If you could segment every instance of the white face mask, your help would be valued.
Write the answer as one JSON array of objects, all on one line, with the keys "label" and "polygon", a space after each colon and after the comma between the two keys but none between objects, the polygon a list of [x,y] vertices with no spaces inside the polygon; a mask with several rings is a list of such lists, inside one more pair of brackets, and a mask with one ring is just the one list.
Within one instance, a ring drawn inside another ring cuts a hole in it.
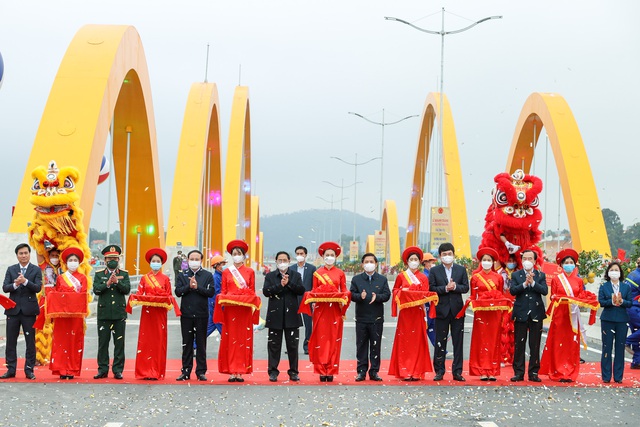
[{"label": "white face mask", "polygon": [[408,267],[413,270],[415,270],[419,267],[420,263],[419,261],[409,261],[408,263]]},{"label": "white face mask", "polygon": [[57,258],[50,258],[50,262],[53,266],[57,266],[59,262],[59,259]]},{"label": "white face mask", "polygon": [[191,260],[189,260],[188,263],[190,269],[195,270],[199,269],[201,265],[201,261]]},{"label": "white face mask", "polygon": [[324,260],[325,264],[329,265],[333,265],[335,262],[335,257],[331,256],[327,256],[323,258],[325,259]]},{"label": "white face mask", "polygon": [[534,264],[532,261],[526,260],[525,262],[524,260],[522,264],[524,269],[528,271],[532,270],[534,266]]},{"label": "white face mask", "polygon": [[450,255],[445,255],[447,256],[442,256],[441,259],[442,263],[446,265],[452,264],[454,260],[454,257]]},{"label": "white face mask", "polygon": [[365,263],[363,267],[366,272],[370,273],[375,271],[376,267],[375,263]]},{"label": "white face mask", "polygon": [[297,256],[296,257],[296,261],[299,263],[301,263],[305,261],[305,256],[299,255]]},{"label": "white face mask", "polygon": [[71,261],[67,263],[68,270],[72,272],[74,272],[78,269],[79,265],[79,262],[75,261]]},{"label": "white face mask", "polygon": [[610,270],[608,274],[610,279],[614,279],[616,280],[620,278],[620,271],[616,271]]},{"label": "white face mask", "polygon": [[283,272],[287,270],[289,265],[289,263],[288,262],[284,262],[282,263],[278,263],[277,266],[279,270]]},{"label": "white face mask", "polygon": [[484,270],[488,270],[492,269],[493,265],[493,262],[491,261],[482,261],[481,263],[482,267]]},{"label": "white face mask", "polygon": [[244,260],[244,255],[234,255],[233,254],[232,259],[234,263],[235,264],[239,264],[243,262]]}]

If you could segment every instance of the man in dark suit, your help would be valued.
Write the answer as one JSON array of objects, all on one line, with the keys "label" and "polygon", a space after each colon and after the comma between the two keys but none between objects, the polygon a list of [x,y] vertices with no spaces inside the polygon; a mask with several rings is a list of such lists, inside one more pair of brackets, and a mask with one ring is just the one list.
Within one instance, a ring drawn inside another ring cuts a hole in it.
[{"label": "man in dark suit", "polygon": [[355,381],[364,381],[368,370],[370,379],[374,381],[382,381],[378,374],[380,367],[381,353],[381,342],[383,330],[384,314],[384,303],[390,299],[391,294],[387,278],[376,272],[378,261],[376,256],[372,253],[365,253],[362,258],[363,273],[354,276],[350,284],[351,300],[355,303],[356,321],[357,374]]},{"label": "man in dark suit", "polygon": [[23,243],[14,248],[19,263],[8,267],[3,284],[3,291],[10,294],[9,298],[16,304],[13,308],[5,310],[6,318],[6,345],[5,352],[7,372],[0,377],[3,379],[12,378],[16,376],[17,354],[16,346],[21,326],[25,339],[26,347],[24,371],[27,379],[33,380],[36,378],[33,371],[36,362],[35,331],[33,326],[40,311],[36,294],[41,290],[42,282],[42,272],[40,267],[30,263],[30,245]]},{"label": "man in dark suit", "polygon": [[208,381],[205,375],[207,370],[206,351],[206,342],[209,313],[208,299],[214,295],[215,291],[213,275],[202,267],[203,254],[198,250],[193,250],[188,253],[188,268],[180,272],[176,280],[175,291],[176,296],[181,297],[180,309],[182,313],[180,319],[182,338],[182,368],[181,375],[175,380],[180,381],[189,380],[193,368],[194,336],[196,344],[196,376],[199,381]]},{"label": "man in dark suit", "polygon": [[525,346],[528,333],[529,337],[529,346],[530,354],[528,372],[529,381],[537,382],[541,381],[538,375],[540,363],[540,347],[543,325],[543,321],[546,317],[545,307],[542,296],[546,296],[548,292],[545,274],[534,268],[537,260],[537,252],[526,248],[521,254],[523,269],[512,273],[511,280],[510,293],[516,297],[513,305],[514,333],[515,345],[513,363],[514,376],[510,380],[515,382],[524,380],[525,366]]},{"label": "man in dark suit", "polygon": [[107,378],[109,369],[109,346],[112,334],[114,342],[114,355],[112,369],[115,379],[122,380],[125,360],[125,335],[127,314],[126,309],[126,295],[130,293],[130,280],[128,272],[119,268],[120,257],[122,250],[118,245],[109,245],[102,250],[106,265],[105,269],[97,271],[94,276],[93,293],[98,296],[97,322],[98,336],[98,352],[97,356],[98,372],[93,379]]},{"label": "man in dark suit", "polygon": [[[298,246],[295,250],[297,265],[292,269],[301,275],[303,285],[306,292],[311,291],[313,286],[313,275],[316,270],[315,266],[306,262],[307,250],[304,246]],[[304,354],[309,354],[308,348],[308,344],[312,331],[312,317],[306,314],[302,314],[305,328],[305,337],[303,343]],[[301,295],[298,299],[300,304],[302,299]]]},{"label": "man in dark suit", "polygon": [[269,329],[268,340],[268,373],[270,382],[276,382],[279,374],[278,366],[280,361],[283,334],[284,334],[289,362],[288,374],[291,381],[299,381],[298,360],[299,329],[302,325],[302,319],[298,313],[299,303],[299,296],[303,295],[305,291],[300,274],[296,272],[294,268],[289,267],[290,259],[288,252],[281,251],[276,254],[277,269],[266,275],[263,288],[263,294],[269,298],[265,326]]},{"label": "man in dark suit", "polygon": [[439,255],[442,263],[430,269],[429,278],[430,291],[437,292],[439,299],[436,309],[436,343],[434,351],[434,367],[436,374],[433,381],[442,381],[445,371],[445,364],[447,337],[450,331],[452,339],[454,359],[452,367],[453,379],[457,381],[466,381],[462,375],[463,357],[464,315],[457,320],[456,316],[464,306],[462,295],[469,291],[469,282],[466,269],[462,266],[454,263],[455,249],[451,243],[444,243],[439,246]]}]

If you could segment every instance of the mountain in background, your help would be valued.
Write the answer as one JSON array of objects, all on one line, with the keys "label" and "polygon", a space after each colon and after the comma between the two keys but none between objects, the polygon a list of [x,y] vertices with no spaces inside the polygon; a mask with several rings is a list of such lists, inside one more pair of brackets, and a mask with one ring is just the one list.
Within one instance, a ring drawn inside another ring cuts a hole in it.
[{"label": "mountain in background", "polygon": [[[347,249],[354,233],[354,216],[352,212],[344,210],[341,215],[340,211],[313,209],[284,214],[260,217],[260,226],[264,239],[264,251],[265,259],[272,258],[278,251],[283,250],[293,254],[295,247],[300,245],[305,246],[310,253],[315,253],[319,244],[326,241],[338,241],[342,230],[341,246]],[[364,251],[366,243],[366,236],[373,235],[375,230],[380,229],[380,224],[379,220],[356,214],[356,238],[360,243],[360,253]],[[404,241],[407,229],[399,226],[400,245],[404,249]],[[471,235],[471,245],[474,254],[480,241],[479,237]],[[420,233],[420,246],[424,246],[428,239],[428,233]]]}]

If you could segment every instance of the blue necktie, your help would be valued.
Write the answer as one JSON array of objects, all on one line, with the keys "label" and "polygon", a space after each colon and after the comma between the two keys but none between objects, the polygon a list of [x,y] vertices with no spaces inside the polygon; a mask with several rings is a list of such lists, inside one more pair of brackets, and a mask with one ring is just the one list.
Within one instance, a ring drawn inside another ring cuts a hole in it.
[{"label": "blue necktie", "polygon": [[21,274],[24,275],[26,271],[26,269],[27,268],[23,267],[21,269]]}]

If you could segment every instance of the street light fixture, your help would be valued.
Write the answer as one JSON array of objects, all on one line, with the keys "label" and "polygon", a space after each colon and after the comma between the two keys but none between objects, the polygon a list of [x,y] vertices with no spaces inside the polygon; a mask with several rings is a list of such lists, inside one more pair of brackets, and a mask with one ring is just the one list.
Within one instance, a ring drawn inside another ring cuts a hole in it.
[{"label": "street light fixture", "polygon": [[348,114],[354,115],[359,117],[373,124],[381,126],[382,130],[381,145],[381,154],[380,156],[381,160],[380,183],[380,220],[382,223],[383,209],[383,175],[384,153],[384,130],[385,126],[396,124],[406,120],[410,118],[419,117],[419,115],[410,115],[396,121],[390,122],[385,122],[384,115],[385,111],[383,107],[382,112],[382,121],[380,122],[374,121],[358,113],[354,112],[348,112]]},{"label": "street light fixture", "polygon": [[[443,92],[444,54],[444,40],[446,35],[458,34],[468,30],[483,22],[495,19],[502,19],[502,16],[492,16],[484,18],[469,25],[463,28],[451,31],[445,31],[444,26],[444,16],[445,10],[443,6],[442,11],[441,31],[435,31],[421,28],[411,23],[401,19],[393,17],[385,17],[385,20],[389,20],[399,22],[425,33],[439,35],[441,36],[441,56],[440,85],[439,130],[439,147],[442,151],[443,143]],[[441,185],[438,185],[438,203],[441,204]]]},{"label": "street light fixture", "polygon": [[344,189],[354,186],[363,182],[355,182],[352,184],[344,186],[344,179],[341,180],[341,185],[339,186],[328,181],[322,181],[322,182],[341,189],[340,209],[339,232],[339,238],[337,243],[342,247],[342,226],[343,206],[343,201],[347,199],[343,197],[344,193]]},{"label": "street light fixture", "polygon": [[[333,210],[334,202],[333,193],[331,196],[331,200],[328,200],[322,197],[318,196],[315,196],[319,199],[325,202],[330,203],[331,206],[330,211],[331,212],[330,217],[331,215],[330,224],[330,238],[334,237],[333,236]],[[339,201],[341,202],[347,198],[343,198]]]}]

